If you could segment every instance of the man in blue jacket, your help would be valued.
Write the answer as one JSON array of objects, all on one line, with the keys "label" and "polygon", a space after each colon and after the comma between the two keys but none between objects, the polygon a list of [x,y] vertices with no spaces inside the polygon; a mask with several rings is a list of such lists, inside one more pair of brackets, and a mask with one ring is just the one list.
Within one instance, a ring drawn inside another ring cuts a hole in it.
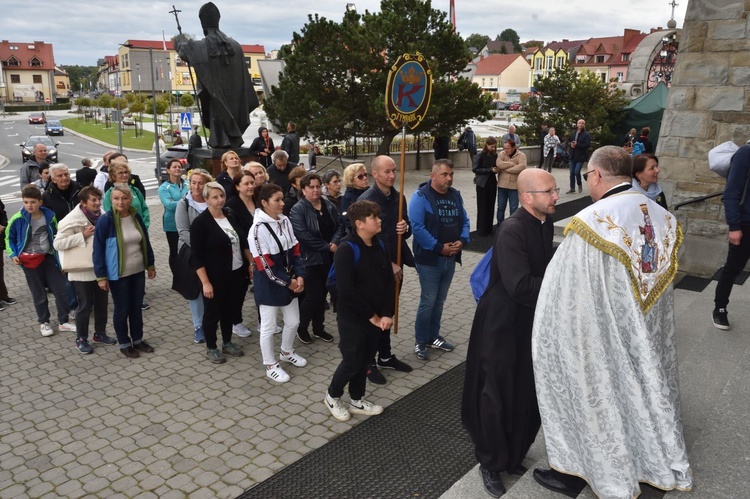
[{"label": "man in blue jacket", "polygon": [[724,265],[715,290],[715,306],[712,316],[715,327],[722,330],[729,330],[727,306],[729,302],[729,298],[735,279],[744,268],[750,258],[750,203],[747,199],[748,183],[750,172],[750,143],[738,149],[731,159],[730,168],[722,198],[724,204],[726,221],[729,229],[728,236],[729,243],[726,263]]},{"label": "man in blue jacket", "polygon": [[449,352],[453,350],[453,346],[440,335],[440,327],[444,303],[453,278],[456,262],[461,263],[461,250],[469,241],[470,224],[460,193],[452,187],[454,172],[454,166],[450,160],[442,159],[434,162],[430,176],[430,181],[422,184],[413,195],[409,204],[414,240],[414,257],[421,287],[421,294],[415,322],[415,356],[421,360],[429,360],[427,346]]}]

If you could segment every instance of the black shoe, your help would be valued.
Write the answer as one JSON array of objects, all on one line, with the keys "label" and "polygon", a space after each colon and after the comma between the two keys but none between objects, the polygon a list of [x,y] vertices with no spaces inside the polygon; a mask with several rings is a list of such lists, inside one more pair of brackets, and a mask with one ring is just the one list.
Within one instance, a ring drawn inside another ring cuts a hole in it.
[{"label": "black shoe", "polygon": [[728,313],[726,308],[715,308],[713,312],[713,323],[715,327],[721,330],[730,330],[730,325],[728,321]]},{"label": "black shoe", "polygon": [[147,310],[150,309],[150,304],[148,302],[144,301],[143,300],[142,305],[141,309],[143,310]]},{"label": "black shoe", "polygon": [[377,364],[378,367],[386,369],[394,369],[394,370],[407,373],[412,371],[412,367],[405,363],[397,359],[395,355],[393,355],[386,361],[381,360],[383,359],[378,359]]},{"label": "black shoe", "polygon": [[548,489],[562,494],[574,499],[581,493],[588,483],[581,478],[565,474],[552,469],[547,470],[541,469],[535,469],[533,473],[533,477],[539,484]]},{"label": "black shoe", "polygon": [[325,331],[323,331],[318,333],[314,332],[312,333],[313,337],[316,338],[323,340],[325,342],[333,342],[334,338],[333,336]]},{"label": "black shoe", "polygon": [[5,307],[3,303],[2,302],[1,300],[0,303],[0,311],[5,310]]},{"label": "black shoe", "polygon": [[480,464],[479,471],[484,487],[488,494],[493,497],[498,498],[506,493],[506,489],[503,483],[499,472],[494,472],[486,469]]},{"label": "black shoe", "polygon": [[308,331],[299,331],[298,329],[297,336],[297,337],[301,343],[306,344],[311,344],[313,340],[312,339]]},{"label": "black shoe", "polygon": [[4,299],[0,299],[0,304],[9,305],[13,305],[17,303],[17,300],[13,298],[9,297],[8,297]]},{"label": "black shoe", "polygon": [[152,353],[154,352],[154,348],[149,345],[144,341],[141,342],[132,346],[134,349],[140,352],[147,353]]},{"label": "black shoe", "polygon": [[372,364],[368,367],[367,376],[368,380],[375,384],[382,385],[386,385],[386,379],[382,373],[378,369],[377,365]]},{"label": "black shoe", "polygon": [[131,358],[138,358],[140,355],[138,351],[134,348],[134,347],[130,346],[123,349],[120,349],[120,353],[126,357]]}]

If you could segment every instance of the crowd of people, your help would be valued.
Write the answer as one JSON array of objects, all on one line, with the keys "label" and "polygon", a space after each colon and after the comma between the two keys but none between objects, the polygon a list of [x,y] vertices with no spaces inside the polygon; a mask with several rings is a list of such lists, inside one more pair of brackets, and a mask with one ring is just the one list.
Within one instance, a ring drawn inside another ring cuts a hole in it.
[{"label": "crowd of people", "polygon": [[[473,159],[477,199],[477,232],[489,236],[497,219],[487,288],[479,301],[470,336],[461,414],[474,443],[484,489],[497,498],[506,491],[500,473],[523,474],[522,462],[540,427],[544,430],[551,469],[534,469],[534,478],[546,488],[574,497],[588,484],[601,497],[638,496],[640,481],[667,489],[690,489],[692,480],[682,433],[674,342],[674,315],[671,286],[681,234],[658,183],[659,161],[651,152],[634,156],[624,147],[604,146],[588,158],[586,124],[580,119],[571,146],[570,193],[584,181],[595,204],[579,213],[569,225],[570,233],[555,254],[552,247],[552,217],[560,193],[545,157],[539,168],[530,168],[513,130],[499,142],[490,136],[478,152],[473,134],[462,142],[477,152]],[[164,209],[162,225],[168,245],[172,287],[189,302],[195,344],[204,344],[206,359],[217,364],[246,354],[232,338],[252,335],[241,313],[250,291],[257,309],[260,356],[268,380],[282,384],[308,362],[294,347],[318,340],[331,344],[337,332],[341,361],[334,371],[323,402],[335,420],[348,421],[352,414],[377,415],[384,408],[365,399],[366,383],[387,384],[384,369],[409,373],[413,368],[392,353],[391,334],[405,265],[415,267],[421,285],[414,330],[414,358],[428,362],[430,348],[450,353],[455,348],[441,331],[443,307],[464,247],[469,244],[470,223],[461,194],[453,187],[454,167],[449,159],[435,160],[429,178],[408,199],[395,189],[396,165],[389,156],[375,156],[369,166],[353,162],[342,172],[330,170],[322,175],[291,164],[289,152],[279,149],[264,156],[270,167],[253,161],[243,165],[233,150],[223,154],[219,176],[197,167],[185,172],[181,160],[171,160],[158,194]],[[24,171],[23,208],[9,219],[0,209],[0,225],[11,261],[23,269],[43,336],[53,335],[46,289],[55,297],[59,331],[75,332],[78,352],[91,355],[93,344],[118,345],[122,356],[132,359],[155,351],[144,339],[145,280],[156,276],[145,190],[124,155],[107,153],[100,173],[81,170],[88,186],[72,180],[65,164],[28,166]],[[106,335],[109,295],[115,305],[112,318],[116,339]],[[553,128],[545,130],[543,151],[559,145]],[[270,152],[266,129],[260,129],[257,152]],[[337,331],[325,330],[327,309],[336,314]],[[0,307],[17,303],[0,285]],[[722,292],[724,323],[729,289]],[[601,422],[611,429],[601,441]],[[652,355],[653,340],[660,344],[659,355]],[[590,311],[579,303],[597,303]],[[341,400],[348,386],[349,402]],[[565,293],[573,284],[576,296]],[[92,311],[95,331],[89,331]],[[278,353],[273,343],[280,333]]]}]

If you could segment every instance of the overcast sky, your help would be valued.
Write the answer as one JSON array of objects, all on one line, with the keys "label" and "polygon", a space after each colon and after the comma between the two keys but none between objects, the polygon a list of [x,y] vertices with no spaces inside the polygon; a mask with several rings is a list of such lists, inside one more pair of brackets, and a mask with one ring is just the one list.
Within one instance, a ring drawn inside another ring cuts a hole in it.
[{"label": "overcast sky", "polygon": [[[45,41],[54,45],[55,62],[59,65],[95,65],[98,58],[116,54],[118,45],[128,39],[161,39],[164,30],[167,40],[177,33],[174,17],[170,13],[172,2],[148,0],[122,0],[98,2],[89,0],[54,0],[43,7],[16,0],[0,0],[0,39],[15,42]],[[647,32],[652,27],[665,27],[672,13],[668,0],[516,0],[512,2],[470,0],[455,0],[458,30],[463,37],[477,32],[494,37],[506,28],[516,29],[522,41],[533,39],[546,41],[621,35],[624,28],[632,28]],[[216,4],[222,13],[221,29],[241,43],[263,45],[267,53],[290,41],[293,32],[299,32],[307,21],[307,15],[317,13],[331,20],[341,21],[347,1],[317,0],[248,1],[216,0]],[[173,0],[179,10],[183,32],[203,37],[197,13],[204,0]],[[359,12],[380,10],[380,0],[354,0]],[[688,0],[681,0],[674,12],[678,27],[682,27]],[[450,0],[433,0],[433,8],[448,11]]]}]

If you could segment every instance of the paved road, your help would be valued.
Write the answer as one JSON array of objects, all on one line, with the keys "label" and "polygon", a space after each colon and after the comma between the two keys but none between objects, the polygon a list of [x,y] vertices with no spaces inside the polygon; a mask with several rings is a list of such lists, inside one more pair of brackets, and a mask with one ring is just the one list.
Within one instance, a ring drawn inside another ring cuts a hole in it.
[{"label": "paved road", "polygon": [[[2,156],[10,161],[0,170],[0,198],[6,206],[8,213],[16,211],[20,208],[18,173],[22,164],[21,149],[18,144],[25,141],[28,136],[35,135],[44,135],[44,125],[29,125],[26,113],[15,116],[8,116],[0,119],[0,166],[4,163]],[[63,137],[52,137],[60,144],[58,161],[67,165],[73,172],[81,167],[81,159],[86,157],[90,158],[96,163],[109,148],[87,139],[66,132]],[[134,173],[140,175],[147,189],[149,195],[155,194],[158,186],[153,173],[155,160],[150,152],[135,152],[125,151]],[[48,117],[62,119],[70,116],[67,112],[49,112]]]}]

